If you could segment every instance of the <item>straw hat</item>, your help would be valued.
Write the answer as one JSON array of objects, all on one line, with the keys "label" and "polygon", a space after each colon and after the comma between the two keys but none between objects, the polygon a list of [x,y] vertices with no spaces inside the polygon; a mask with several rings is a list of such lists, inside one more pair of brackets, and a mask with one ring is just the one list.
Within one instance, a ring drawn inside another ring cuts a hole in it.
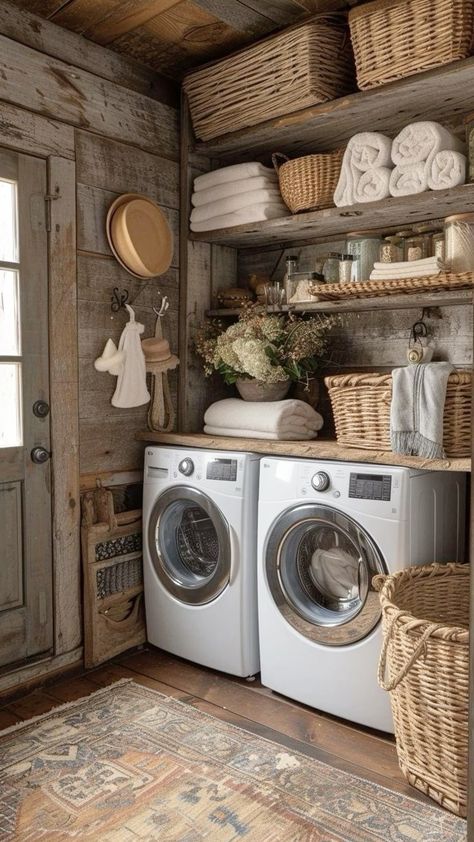
[{"label": "straw hat", "polygon": [[144,355],[147,363],[172,362],[176,359],[171,353],[168,341],[164,339],[155,337],[151,337],[142,340],[141,342]]},{"label": "straw hat", "polygon": [[106,224],[107,237],[112,250],[119,263],[131,274],[140,278],[150,278],[163,274],[170,267],[173,251],[173,235],[166,218],[157,204],[145,196],[130,193],[119,196],[108,209]]}]

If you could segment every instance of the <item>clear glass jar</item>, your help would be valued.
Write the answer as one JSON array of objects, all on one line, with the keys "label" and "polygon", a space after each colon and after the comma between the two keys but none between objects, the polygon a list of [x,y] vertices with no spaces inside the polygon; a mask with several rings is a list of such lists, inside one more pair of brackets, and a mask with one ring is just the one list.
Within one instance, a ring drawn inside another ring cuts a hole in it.
[{"label": "clear glass jar", "polygon": [[342,255],[339,253],[334,252],[330,252],[324,264],[324,275],[326,283],[339,283],[339,265]]},{"label": "clear glass jar", "polygon": [[405,252],[406,260],[410,262],[425,258],[426,256],[426,238],[424,234],[414,234],[405,241]]},{"label": "clear glass jar", "polygon": [[384,242],[380,236],[361,233],[350,233],[347,238],[347,253],[353,256],[352,280],[356,282],[365,281],[369,280],[375,263],[379,258],[380,245]]},{"label": "clear glass jar", "polygon": [[353,255],[349,254],[342,254],[341,259],[339,263],[339,282],[342,284],[346,284],[351,283],[353,279],[352,275],[353,271],[354,259]]},{"label": "clear glass jar", "polygon": [[467,213],[448,217],[445,221],[446,261],[446,266],[449,271],[455,274],[467,272],[474,272],[474,214]]},{"label": "clear glass jar", "polygon": [[386,236],[380,247],[379,256],[380,262],[387,263],[400,262],[404,260],[403,246],[403,242],[400,237],[394,236]]},{"label": "clear glass jar", "polygon": [[431,240],[431,255],[429,256],[436,257],[444,263],[446,258],[446,252],[445,235],[443,231],[433,233]]},{"label": "clear glass jar", "polygon": [[286,269],[283,281],[283,286],[285,293],[285,298],[288,302],[294,293],[295,284],[292,278],[298,271],[298,257],[294,255],[290,255],[286,257]]}]

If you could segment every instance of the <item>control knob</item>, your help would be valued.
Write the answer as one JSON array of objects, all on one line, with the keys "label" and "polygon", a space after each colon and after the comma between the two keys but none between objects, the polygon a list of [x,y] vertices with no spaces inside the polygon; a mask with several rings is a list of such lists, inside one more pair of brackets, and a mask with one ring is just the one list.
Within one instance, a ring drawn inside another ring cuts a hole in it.
[{"label": "control knob", "polygon": [[194,471],[194,464],[191,458],[185,458],[179,463],[178,468],[179,472],[185,476],[188,477],[192,475]]},{"label": "control knob", "polygon": [[311,482],[312,485],[315,490],[321,492],[325,491],[329,488],[330,484],[330,479],[329,475],[325,472],[319,471],[312,477]]}]

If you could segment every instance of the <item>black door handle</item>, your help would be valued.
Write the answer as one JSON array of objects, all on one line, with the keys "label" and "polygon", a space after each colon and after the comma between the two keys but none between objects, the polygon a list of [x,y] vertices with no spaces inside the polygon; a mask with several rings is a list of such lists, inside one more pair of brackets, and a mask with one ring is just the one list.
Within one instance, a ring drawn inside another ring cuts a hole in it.
[{"label": "black door handle", "polygon": [[51,453],[43,447],[37,446],[32,449],[30,455],[32,461],[36,464],[42,464],[46,462],[50,459]]}]

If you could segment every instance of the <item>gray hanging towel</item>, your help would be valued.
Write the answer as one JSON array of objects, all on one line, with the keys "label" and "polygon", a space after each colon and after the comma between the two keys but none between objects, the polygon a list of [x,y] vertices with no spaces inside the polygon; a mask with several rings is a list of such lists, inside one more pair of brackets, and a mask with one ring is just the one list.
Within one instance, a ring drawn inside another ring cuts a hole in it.
[{"label": "gray hanging towel", "polygon": [[391,410],[391,444],[393,452],[405,455],[415,455],[429,459],[445,458],[443,443],[443,427],[444,409],[448,379],[454,368],[449,362],[437,362],[409,366],[392,371],[393,384]]}]

